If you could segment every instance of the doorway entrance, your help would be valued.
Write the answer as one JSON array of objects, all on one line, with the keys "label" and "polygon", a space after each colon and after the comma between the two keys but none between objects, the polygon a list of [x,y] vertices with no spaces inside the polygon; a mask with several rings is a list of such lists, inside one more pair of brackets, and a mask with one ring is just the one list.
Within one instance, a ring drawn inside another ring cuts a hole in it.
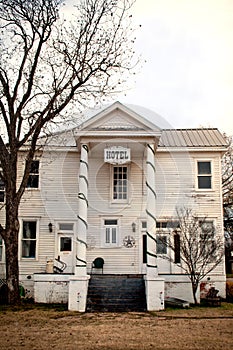
[{"label": "doorway entrance", "polygon": [[61,264],[65,264],[63,271],[65,273],[73,273],[74,267],[73,269],[74,263],[74,224],[72,223],[59,223],[58,225],[57,242],[57,252],[58,260]]}]

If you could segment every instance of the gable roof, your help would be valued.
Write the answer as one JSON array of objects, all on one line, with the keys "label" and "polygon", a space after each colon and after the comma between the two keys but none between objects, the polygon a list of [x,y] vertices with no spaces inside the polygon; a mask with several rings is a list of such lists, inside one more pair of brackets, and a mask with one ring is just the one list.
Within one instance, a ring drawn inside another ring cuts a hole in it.
[{"label": "gable roof", "polygon": [[[165,125],[163,118],[147,109],[136,105],[125,105],[117,101],[110,105],[105,106],[99,109],[95,109],[89,110],[86,116],[88,118],[81,124],[69,130],[53,134],[50,140],[50,144],[60,144],[72,146],[76,146],[80,137],[85,136],[92,140],[99,137],[135,138],[139,136],[142,137],[153,137],[158,145],[158,149],[163,150],[170,148],[181,151],[185,148],[196,150],[226,151],[228,145],[225,139],[217,128],[204,128],[182,129],[172,129],[169,125]],[[155,124],[149,120],[155,121]],[[156,125],[158,123],[161,127]]]},{"label": "gable roof", "polygon": [[85,121],[80,125],[79,130],[87,132],[90,131],[117,131],[121,130],[134,131],[149,131],[154,132],[161,133],[161,128],[156,125],[149,120],[144,118],[143,114],[139,114],[134,110],[125,105],[124,105],[117,101],[111,105],[106,107],[102,109]]},{"label": "gable roof", "polygon": [[184,147],[196,148],[197,147],[204,147],[225,148],[227,147],[227,143],[225,139],[222,135],[217,128],[201,128],[199,129],[167,129],[163,130],[159,143],[158,147],[173,147],[177,148]]}]

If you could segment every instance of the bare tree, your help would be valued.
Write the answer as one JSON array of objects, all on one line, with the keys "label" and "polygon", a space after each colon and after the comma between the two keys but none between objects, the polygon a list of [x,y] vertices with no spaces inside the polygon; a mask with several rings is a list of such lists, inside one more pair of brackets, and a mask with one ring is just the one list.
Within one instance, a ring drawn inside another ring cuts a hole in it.
[{"label": "bare tree", "polygon": [[179,264],[188,276],[191,282],[194,301],[196,305],[198,303],[196,295],[200,281],[221,263],[224,254],[223,239],[222,235],[217,232],[212,221],[206,218],[202,218],[193,213],[191,209],[187,208],[177,208],[177,219],[176,226],[166,243],[173,253],[168,259],[172,262]]},{"label": "bare tree", "polygon": [[230,137],[226,137],[227,140],[229,145],[227,151],[224,155],[222,159],[222,182],[223,198],[223,202],[224,208],[231,207],[233,206],[233,140],[232,136]]},{"label": "bare tree", "polygon": [[222,159],[222,185],[223,201],[224,219],[225,241],[225,248],[226,270],[227,274],[232,272],[231,263],[231,253],[233,249],[233,136],[230,137],[226,137],[229,145],[227,151],[224,155]]},{"label": "bare tree", "polygon": [[[101,101],[106,96],[118,90],[132,68],[134,54],[132,49],[134,40],[130,12],[133,0],[80,0],[75,8],[77,16],[70,21],[59,18],[62,0],[0,0],[0,26],[1,30],[0,49],[0,121],[4,129],[5,138],[0,136],[0,178],[5,187],[5,223],[0,225],[0,234],[4,240],[6,252],[6,274],[8,289],[8,302],[14,304],[19,302],[18,245],[19,222],[18,217],[19,205],[27,184],[32,163],[37,147],[38,139],[41,135],[45,135],[52,126],[59,121],[63,123],[69,119],[70,112],[78,111],[83,107],[97,101]],[[25,164],[22,178],[17,174],[18,156],[24,146]]]}]

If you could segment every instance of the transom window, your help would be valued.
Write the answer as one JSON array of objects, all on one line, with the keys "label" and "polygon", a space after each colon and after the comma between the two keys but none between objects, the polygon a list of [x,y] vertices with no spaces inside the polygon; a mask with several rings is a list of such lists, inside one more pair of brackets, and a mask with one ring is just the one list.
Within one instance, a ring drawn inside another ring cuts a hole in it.
[{"label": "transom window", "polygon": [[212,181],[211,166],[211,162],[209,161],[198,161],[197,164],[197,169],[198,185],[198,189],[211,189],[212,187]]},{"label": "transom window", "polygon": [[22,258],[36,258],[36,253],[37,233],[37,221],[23,221],[22,234]]},{"label": "transom window", "polygon": [[30,172],[27,185],[27,188],[38,188],[39,186],[39,160],[33,160],[31,166]]},{"label": "transom window", "polygon": [[156,221],[156,228],[158,228],[162,229],[162,228],[166,229],[167,227],[168,222],[166,221]]},{"label": "transom window", "polygon": [[126,166],[114,166],[113,169],[113,199],[116,200],[127,200],[128,196],[128,167]]},{"label": "transom window", "polygon": [[107,246],[114,246],[118,245],[118,220],[116,219],[105,219],[104,222],[104,244]]},{"label": "transom window", "polygon": [[73,223],[59,223],[59,230],[62,231],[73,231],[74,225]]}]

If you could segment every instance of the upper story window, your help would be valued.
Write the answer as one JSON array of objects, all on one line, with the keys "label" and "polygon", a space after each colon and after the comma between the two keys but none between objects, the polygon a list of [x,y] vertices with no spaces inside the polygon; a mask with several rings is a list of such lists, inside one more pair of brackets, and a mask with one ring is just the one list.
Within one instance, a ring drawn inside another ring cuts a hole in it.
[{"label": "upper story window", "polygon": [[0,177],[0,202],[4,202],[5,198],[5,185],[2,179]]},{"label": "upper story window", "polygon": [[29,221],[23,220],[22,227],[22,258],[36,258],[36,253],[37,235],[37,221]]},{"label": "upper story window", "polygon": [[197,181],[198,181],[197,185],[198,189],[211,189],[212,187],[212,177],[211,162],[209,161],[198,161],[197,164]]},{"label": "upper story window", "polygon": [[38,188],[39,186],[39,160],[33,160],[31,166],[30,172],[27,185],[27,188]]},{"label": "upper story window", "polygon": [[114,166],[113,169],[113,200],[120,201],[126,201],[128,198],[128,167],[126,166]]}]

